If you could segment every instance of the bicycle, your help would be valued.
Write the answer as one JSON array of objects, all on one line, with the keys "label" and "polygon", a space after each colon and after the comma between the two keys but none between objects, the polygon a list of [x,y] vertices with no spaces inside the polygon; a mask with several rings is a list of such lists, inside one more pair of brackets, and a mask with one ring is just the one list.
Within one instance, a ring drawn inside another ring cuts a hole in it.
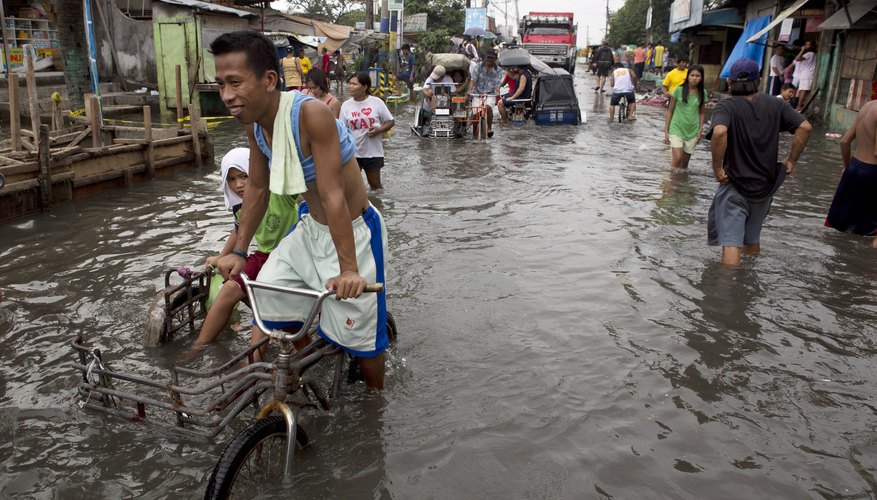
[{"label": "bicycle", "polygon": [[467,106],[467,109],[470,110],[471,118],[466,120],[465,123],[473,125],[473,137],[480,141],[485,142],[493,134],[488,132],[487,113],[488,103],[488,99],[496,99],[496,94],[472,94],[472,105]]},{"label": "bicycle", "polygon": [[[100,350],[83,345],[80,335],[71,344],[79,355],[80,362],[72,367],[83,374],[79,389],[81,407],[88,406],[139,421],[147,421],[146,406],[154,407],[175,413],[177,427],[165,427],[189,435],[214,438],[251,404],[254,408],[256,419],[235,436],[223,452],[211,473],[205,498],[227,498],[248,485],[272,486],[272,482],[260,476],[290,477],[296,444],[303,449],[309,442],[307,434],[298,426],[296,413],[308,408],[329,410],[333,400],[339,396],[347,358],[343,350],[318,336],[298,351],[293,344],[312,335],[321,306],[335,292],[298,289],[256,282],[242,276],[250,297],[255,323],[266,333],[265,337],[215,370],[200,371],[173,366],[170,382],[110,370],[104,365]],[[262,320],[255,297],[257,289],[313,297],[314,303],[299,331],[293,334],[267,328]],[[308,372],[323,361],[334,357],[330,386],[325,390]],[[114,388],[116,382],[132,383],[140,387],[163,391],[170,396],[170,402]],[[273,338],[280,343],[280,352],[273,362],[256,361],[256,351],[261,352]],[[217,389],[220,395],[198,407],[186,405],[182,397],[199,397]],[[193,388],[179,384],[180,375],[215,379]],[[391,345],[397,336],[394,317],[387,311],[386,326]],[[122,406],[125,401],[136,403],[136,413],[132,415]],[[382,283],[367,286],[366,292],[375,293],[383,290]],[[269,399],[261,406],[258,401],[270,390]],[[236,367],[245,358],[248,364],[240,369]],[[208,430],[201,431],[186,427],[202,427]]]},{"label": "bicycle", "polygon": [[[329,400],[319,397],[319,392],[302,379],[305,372],[327,356],[336,356],[333,381],[329,399],[335,399],[339,393],[344,360],[343,351],[319,337],[298,352],[292,345],[304,338],[312,326],[324,300],[335,293],[327,291],[319,292],[254,282],[244,277],[244,283],[252,300],[254,320],[261,330],[281,343],[281,351],[274,363],[272,379],[268,384],[274,389],[272,399],[262,407],[255,421],[237,435],[223,452],[210,477],[205,498],[229,498],[236,484],[242,486],[241,482],[252,484],[264,484],[266,478],[256,477],[248,479],[240,476],[245,471],[249,471],[255,476],[263,472],[270,476],[266,468],[278,465],[280,461],[269,458],[283,458],[283,478],[291,478],[295,443],[303,447],[307,445],[308,437],[299,438],[295,415],[289,405],[304,408],[314,404],[310,402],[302,403],[288,400],[288,396],[300,390],[307,394],[309,388],[325,410],[329,408]],[[314,297],[315,302],[300,330],[294,334],[268,328],[263,322],[259,312],[255,293],[257,289]],[[382,292],[383,286],[379,284],[367,287],[365,292]],[[276,411],[281,412],[280,416],[269,416]],[[252,459],[254,467],[247,466]],[[263,455],[270,459],[263,461]]]},{"label": "bicycle", "polygon": [[626,97],[622,97],[619,102],[618,115],[618,122],[622,123],[628,119],[629,115],[629,109]]}]

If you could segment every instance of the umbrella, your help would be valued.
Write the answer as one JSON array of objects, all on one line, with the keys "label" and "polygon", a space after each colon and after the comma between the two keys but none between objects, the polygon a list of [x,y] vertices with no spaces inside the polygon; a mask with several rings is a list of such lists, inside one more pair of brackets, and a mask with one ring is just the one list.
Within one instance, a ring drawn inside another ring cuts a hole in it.
[{"label": "umbrella", "polygon": [[463,34],[469,36],[473,37],[484,36],[488,33],[485,29],[478,27],[471,27],[466,29]]}]

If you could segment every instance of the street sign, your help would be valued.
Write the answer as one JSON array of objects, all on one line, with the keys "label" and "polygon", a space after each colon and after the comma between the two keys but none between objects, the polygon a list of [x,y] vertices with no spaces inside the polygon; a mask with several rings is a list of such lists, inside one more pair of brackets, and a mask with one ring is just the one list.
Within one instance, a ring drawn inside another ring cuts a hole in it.
[{"label": "street sign", "polygon": [[487,10],[486,8],[466,8],[465,29],[474,28],[472,27],[481,28],[486,30],[488,29]]},{"label": "street sign", "polygon": [[427,13],[419,13],[408,16],[405,16],[403,22],[403,29],[405,33],[425,32],[427,29]]},{"label": "street sign", "polygon": [[399,11],[404,9],[404,0],[388,0],[388,10],[392,11],[394,10]]}]

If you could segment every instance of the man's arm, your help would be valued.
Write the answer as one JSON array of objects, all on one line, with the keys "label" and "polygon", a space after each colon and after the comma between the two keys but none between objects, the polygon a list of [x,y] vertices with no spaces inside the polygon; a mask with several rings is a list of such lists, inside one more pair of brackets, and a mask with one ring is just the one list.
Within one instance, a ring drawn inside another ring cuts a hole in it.
[{"label": "man's arm", "polygon": [[[267,209],[269,197],[269,171],[267,159],[259,148],[254,137],[253,124],[247,126],[250,152],[249,165],[249,180],[243,198],[240,223],[237,229],[235,246],[232,252],[217,261],[217,267],[222,276],[227,279],[239,276],[245,262],[244,255],[248,254],[249,246],[257,228],[261,222]],[[234,251],[239,251],[242,255]]]},{"label": "man's arm", "polygon": [[366,283],[359,273],[356,255],[350,211],[346,199],[339,138],[334,118],[329,110],[315,102],[305,102],[301,109],[301,124],[306,131],[315,166],[317,190],[324,208],[330,233],[336,250],[340,271],[339,276],[331,279],[326,284],[327,290],[334,290],[338,299],[357,297],[363,293]]},{"label": "man's arm", "polygon": [[723,125],[714,125],[712,132],[711,146],[712,160],[712,166],[716,180],[723,184],[728,182],[728,177],[723,165],[725,155],[727,147],[727,126]]},{"label": "man's arm", "polygon": [[785,162],[786,169],[786,173],[790,174],[794,171],[796,164],[808,141],[811,135],[812,127],[808,120],[804,120],[798,127],[792,139],[792,144],[789,156]]},{"label": "man's arm", "polygon": [[[851,158],[851,147],[853,140],[855,140],[858,122],[862,115],[860,109],[860,113],[856,119],[840,140],[840,149],[843,161],[843,167],[845,170],[848,166]],[[875,146],[877,146],[877,137],[875,137]]]}]

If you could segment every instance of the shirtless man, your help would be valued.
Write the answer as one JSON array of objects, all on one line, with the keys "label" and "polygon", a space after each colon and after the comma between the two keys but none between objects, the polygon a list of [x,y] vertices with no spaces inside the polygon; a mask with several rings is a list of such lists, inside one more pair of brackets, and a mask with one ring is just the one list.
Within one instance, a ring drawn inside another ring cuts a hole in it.
[{"label": "shirtless man", "polygon": [[[874,235],[870,246],[877,248],[877,199],[874,195],[877,191],[877,100],[872,100],[864,105],[860,110],[857,118],[839,142],[843,161],[843,173],[825,223],[826,227],[831,227],[841,231],[864,235]],[[851,155],[851,147],[854,139],[856,143],[855,153]]]},{"label": "shirtless man", "polygon": [[[261,281],[292,287],[335,290],[337,299],[324,302],[318,332],[323,338],[356,356],[366,384],[371,388],[382,389],[384,377],[384,351],[387,346],[385,293],[362,295],[367,282],[383,282],[387,241],[382,216],[369,204],[359,167],[354,157],[355,144],[345,125],[337,121],[329,108],[317,100],[297,92],[281,98],[275,48],[271,40],[255,32],[241,31],[224,34],[211,43],[210,49],[215,57],[216,76],[221,98],[232,115],[246,127],[250,150],[250,172],[234,251],[217,261],[217,268],[226,280],[241,273],[250,242],[265,212],[269,195],[269,165],[271,152],[275,118],[290,120],[294,143],[288,154],[299,155],[307,190],[301,194],[307,204],[300,221],[271,254],[258,277]],[[265,294],[259,301],[260,310],[270,328],[298,330],[313,300],[289,295],[275,296]],[[283,99],[293,99],[289,117],[277,117]],[[252,340],[256,341],[265,335],[254,326]]]}]

